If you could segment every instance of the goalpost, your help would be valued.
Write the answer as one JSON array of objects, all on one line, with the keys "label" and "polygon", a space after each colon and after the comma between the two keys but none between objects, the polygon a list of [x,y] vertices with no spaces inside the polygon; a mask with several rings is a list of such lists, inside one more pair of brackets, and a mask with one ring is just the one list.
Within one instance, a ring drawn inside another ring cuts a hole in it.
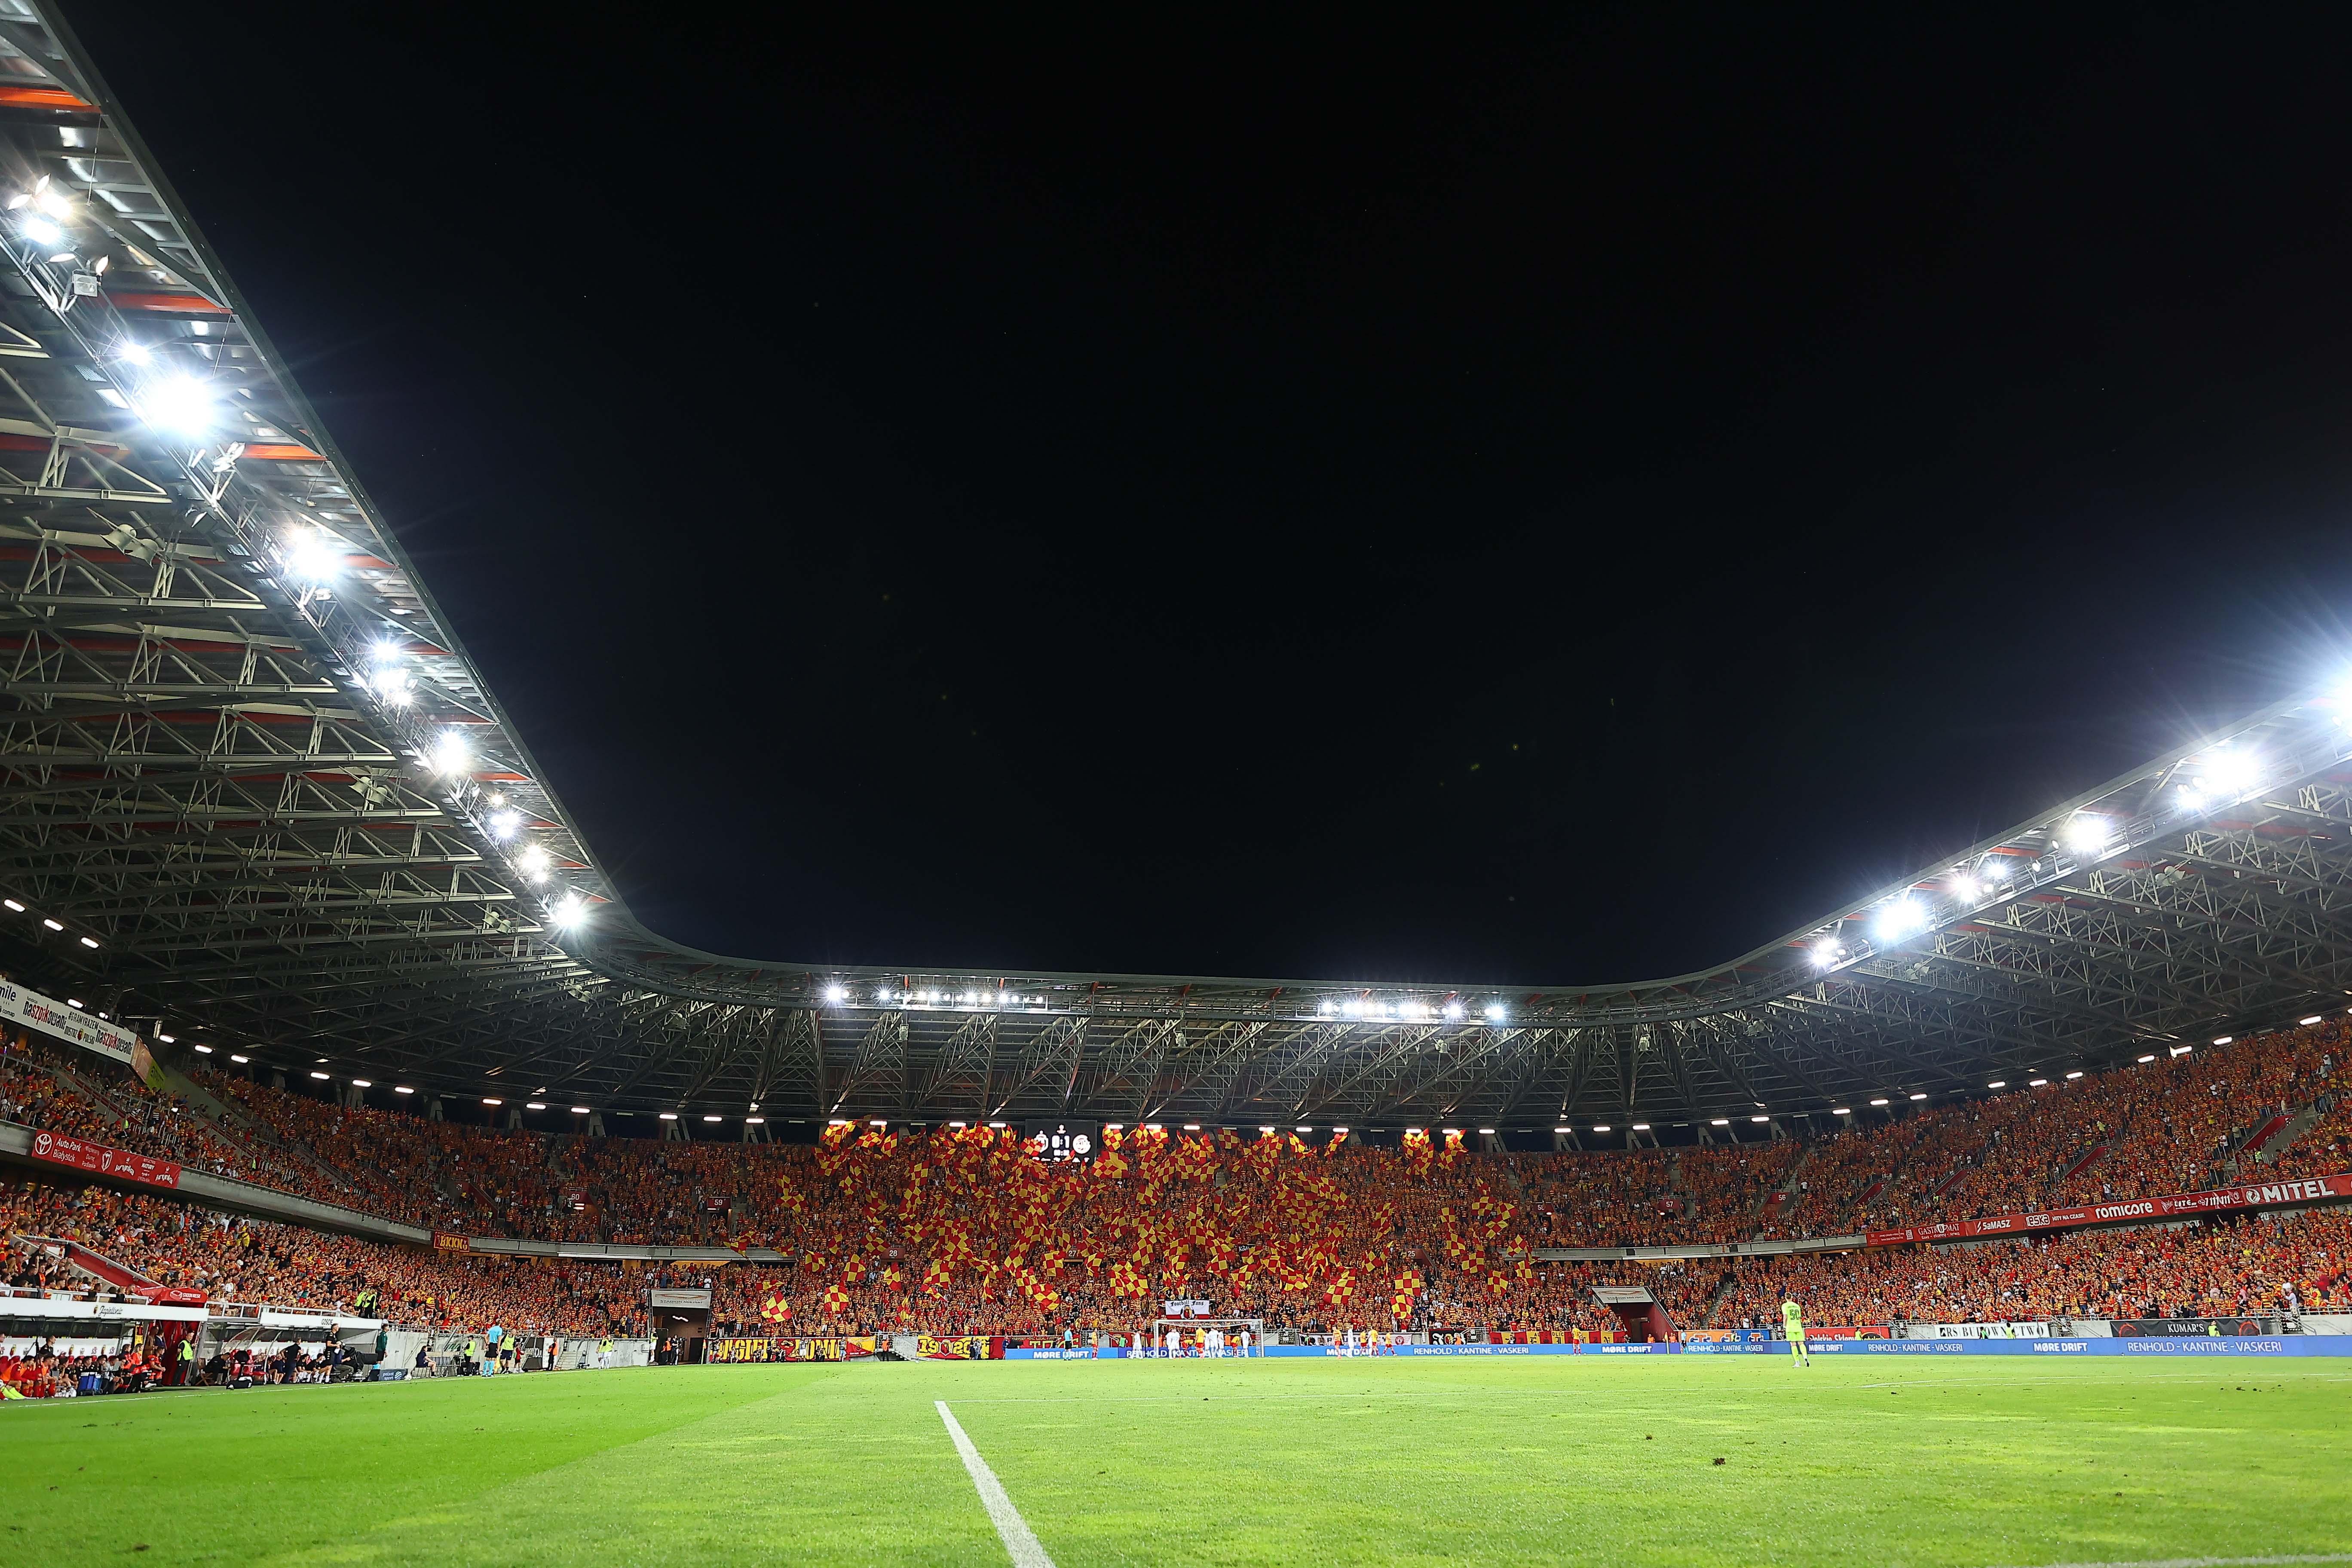
[{"label": "goalpost", "polygon": [[[1214,1328],[1224,1331],[1226,1341],[1224,1356],[1262,1356],[1265,1349],[1263,1319],[1233,1317],[1162,1317],[1152,1320],[1145,1355],[1164,1358],[1168,1353],[1165,1345],[1167,1331],[1171,1328],[1181,1331],[1180,1354],[1191,1358],[1203,1353],[1194,1331]],[[1248,1334],[1248,1349],[1244,1353],[1235,1335],[1244,1330]]]}]

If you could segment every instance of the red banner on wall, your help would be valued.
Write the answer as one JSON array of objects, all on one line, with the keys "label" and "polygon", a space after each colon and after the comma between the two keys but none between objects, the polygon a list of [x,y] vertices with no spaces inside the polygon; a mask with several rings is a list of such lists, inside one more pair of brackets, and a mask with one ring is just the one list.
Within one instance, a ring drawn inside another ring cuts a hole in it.
[{"label": "red banner on wall", "polygon": [[131,1153],[81,1139],[47,1131],[36,1131],[29,1150],[32,1157],[84,1171],[132,1180],[158,1186],[175,1188],[180,1185],[181,1164]]},{"label": "red banner on wall", "polygon": [[1991,1237],[2046,1230],[2183,1217],[2231,1210],[2284,1206],[2352,1196],[2352,1173],[2334,1175],[2246,1185],[2194,1193],[2115,1201],[2063,1209],[1869,1232],[1864,1239],[1871,1247]]},{"label": "red banner on wall", "polygon": [[470,1250],[470,1239],[463,1235],[434,1231],[431,1243],[437,1251],[467,1252]]}]

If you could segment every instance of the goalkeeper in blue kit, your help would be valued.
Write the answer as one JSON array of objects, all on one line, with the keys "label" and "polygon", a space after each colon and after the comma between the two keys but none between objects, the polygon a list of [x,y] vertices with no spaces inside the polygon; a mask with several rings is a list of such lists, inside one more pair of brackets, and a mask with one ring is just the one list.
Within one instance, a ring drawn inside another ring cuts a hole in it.
[{"label": "goalkeeper in blue kit", "polygon": [[1810,1366],[1810,1356],[1806,1342],[1801,1310],[1793,1300],[1784,1300],[1782,1310],[1786,1335],[1791,1352],[1792,1366]]}]

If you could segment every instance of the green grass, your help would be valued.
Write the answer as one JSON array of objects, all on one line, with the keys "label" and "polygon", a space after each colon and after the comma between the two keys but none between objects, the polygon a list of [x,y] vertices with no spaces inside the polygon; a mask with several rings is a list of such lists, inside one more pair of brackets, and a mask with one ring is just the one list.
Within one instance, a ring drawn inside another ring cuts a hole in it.
[{"label": "green grass", "polygon": [[502,1563],[1003,1563],[1007,1560],[931,1404],[945,1398],[1060,1568],[1114,1563],[1352,1563],[2024,1564],[2352,1552],[2352,1365],[2326,1360],[2257,1365],[1958,1359],[1925,1365],[1824,1360],[1801,1373],[1769,1357],[1454,1361],[940,1364],[663,1369],[324,1389],[187,1394],[0,1407],[0,1563],[153,1562]]}]

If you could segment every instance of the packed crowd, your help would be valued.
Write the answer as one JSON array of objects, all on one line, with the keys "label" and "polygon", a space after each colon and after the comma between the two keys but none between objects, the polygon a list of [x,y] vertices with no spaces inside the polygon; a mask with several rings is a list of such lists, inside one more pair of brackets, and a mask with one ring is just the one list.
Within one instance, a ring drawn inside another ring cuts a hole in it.
[{"label": "packed crowd", "polygon": [[[790,1261],[716,1270],[716,1321],[772,1333],[1133,1331],[1170,1300],[1194,1298],[1291,1332],[1475,1327],[1589,1335],[1619,1326],[1591,1298],[1593,1284],[1646,1283],[1678,1325],[1741,1319],[1791,1286],[1822,1298],[1812,1315],[1963,1319],[2000,1304],[2100,1315],[2162,1301],[2343,1301],[2340,1219],[2060,1238],[1997,1247],[1652,1266],[1538,1261],[1535,1248],[1816,1236],[2347,1167],[2352,1123],[2332,1092],[2347,1030],[2336,1023],[1915,1112],[1906,1104],[1816,1143],[1776,1135],[1672,1150],[1494,1155],[1471,1152],[1455,1135],[1411,1135],[1401,1147],[1137,1130],[1108,1132],[1093,1163],[1041,1163],[1011,1133],[977,1128],[914,1132],[839,1124],[815,1146],[645,1141],[484,1129],[323,1102],[226,1073],[199,1072],[201,1092],[236,1109],[221,1125],[104,1062],[21,1039],[0,1050],[0,1115],[464,1235],[774,1248]],[[320,1307],[444,1328],[494,1321],[570,1335],[623,1333],[641,1325],[643,1278],[605,1264],[553,1264],[420,1252],[240,1219],[162,1200],[36,1184],[0,1187],[0,1226],[15,1235],[76,1238],[161,1282],[233,1300]],[[2253,1163],[2246,1141],[2302,1113],[2315,1121],[2274,1162]],[[51,1279],[56,1268],[20,1252],[9,1267]]]}]

